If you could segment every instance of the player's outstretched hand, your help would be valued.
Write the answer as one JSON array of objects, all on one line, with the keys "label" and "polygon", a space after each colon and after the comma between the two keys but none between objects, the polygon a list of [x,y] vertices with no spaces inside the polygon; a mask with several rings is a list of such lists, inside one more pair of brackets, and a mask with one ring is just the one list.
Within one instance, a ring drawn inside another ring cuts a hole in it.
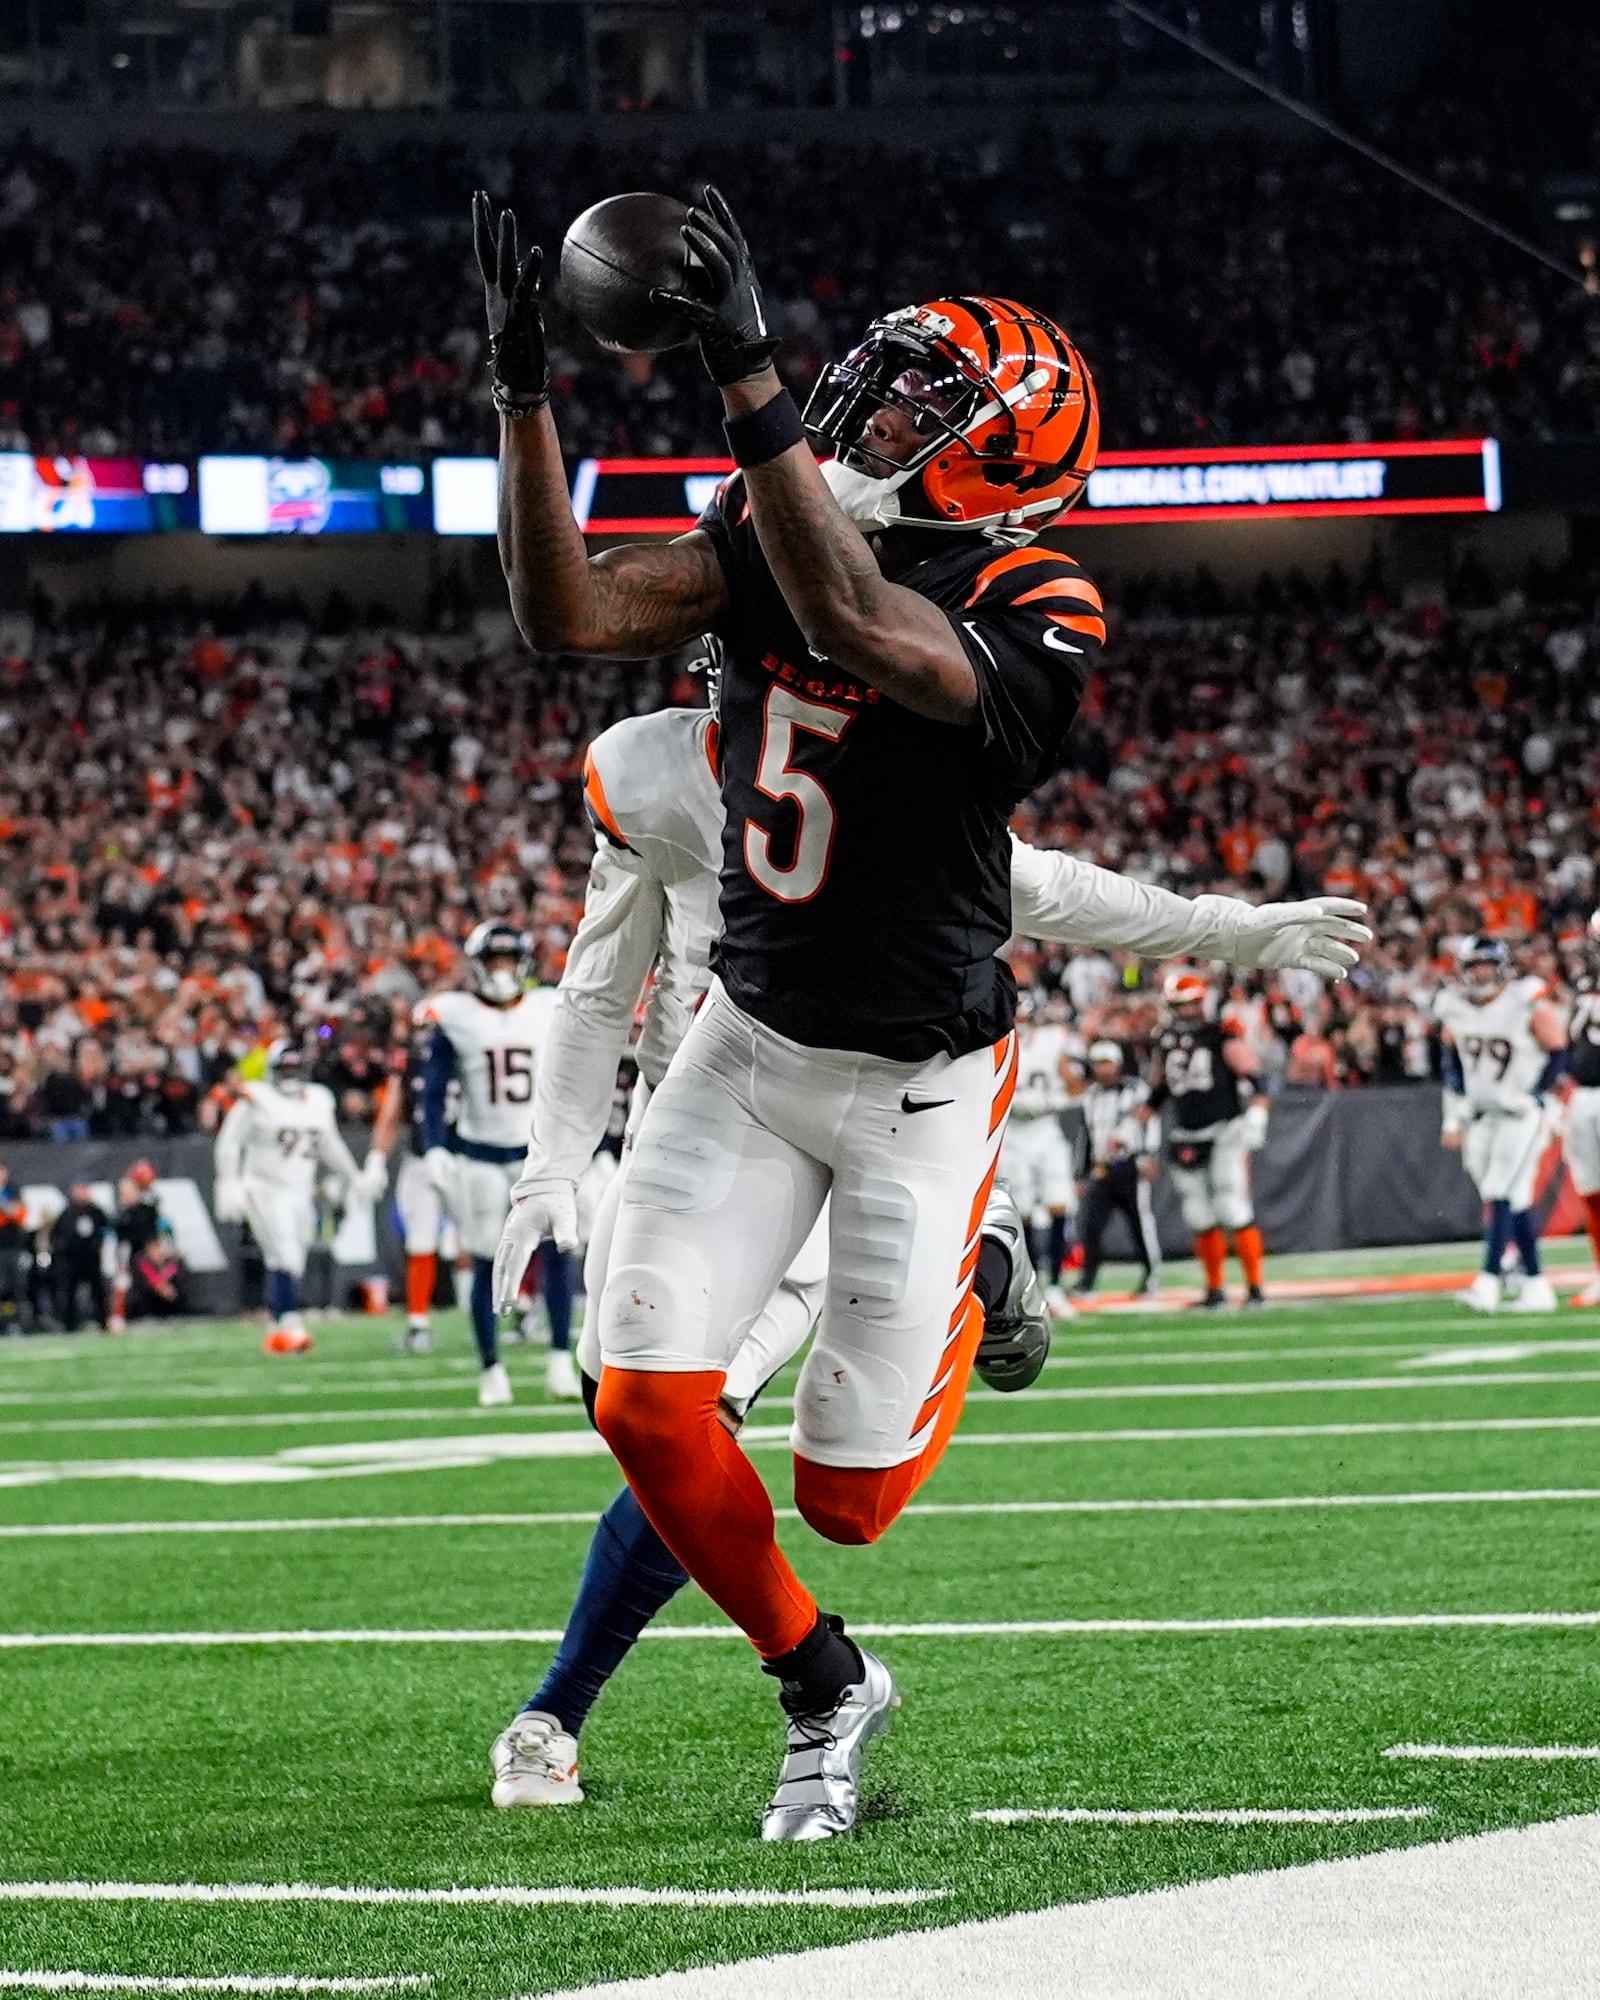
[{"label": "player's outstretched hand", "polygon": [[779,341],[769,334],[761,289],[745,238],[726,200],[714,186],[705,184],[699,203],[691,206],[681,234],[700,268],[694,275],[700,297],[691,300],[675,293],[654,292],[655,301],[672,305],[692,320],[698,329],[701,356],[713,382],[722,388],[758,373],[769,364]]},{"label": "player's outstretched hand", "polygon": [[499,412],[512,417],[526,416],[549,402],[550,385],[545,333],[539,296],[542,250],[533,245],[519,263],[516,219],[511,209],[502,210],[495,228],[488,193],[479,189],[472,202],[475,250],[484,287],[486,316],[489,332],[491,393]]},{"label": "player's outstretched hand", "polygon": [[514,1197],[501,1234],[494,1261],[492,1295],[495,1312],[502,1313],[514,1310],[528,1266],[542,1240],[553,1239],[558,1249],[571,1252],[578,1248],[576,1184],[564,1178],[533,1182],[527,1190]]},{"label": "player's outstretched hand", "polygon": [[242,1181],[234,1175],[217,1178],[213,1191],[213,1208],[217,1222],[225,1224],[242,1223],[246,1217],[246,1206]]},{"label": "player's outstretched hand", "polygon": [[1242,926],[1231,955],[1235,964],[1248,969],[1278,970],[1305,969],[1334,980],[1344,979],[1360,960],[1360,947],[1372,943],[1373,931],[1361,920],[1367,913],[1366,905],[1354,899],[1322,896],[1297,902],[1267,904],[1253,910]]}]

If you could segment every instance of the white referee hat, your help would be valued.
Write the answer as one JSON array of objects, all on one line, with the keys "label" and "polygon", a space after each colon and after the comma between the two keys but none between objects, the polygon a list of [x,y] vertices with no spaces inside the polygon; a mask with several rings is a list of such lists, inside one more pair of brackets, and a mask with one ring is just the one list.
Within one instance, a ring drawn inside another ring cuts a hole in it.
[{"label": "white referee hat", "polygon": [[1122,1047],[1116,1042],[1109,1040],[1098,1040],[1088,1048],[1087,1059],[1091,1065],[1107,1062],[1121,1065],[1124,1059]]}]

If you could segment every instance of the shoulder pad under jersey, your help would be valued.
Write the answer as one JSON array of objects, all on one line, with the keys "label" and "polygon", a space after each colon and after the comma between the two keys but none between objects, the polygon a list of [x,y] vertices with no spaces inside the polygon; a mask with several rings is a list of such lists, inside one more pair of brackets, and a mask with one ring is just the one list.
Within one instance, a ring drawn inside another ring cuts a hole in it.
[{"label": "shoulder pad under jersey", "polygon": [[664,884],[720,867],[723,811],[715,760],[715,723],[707,711],[674,707],[627,719],[608,728],[592,741],[585,760],[585,801],[598,835],[634,855]]}]

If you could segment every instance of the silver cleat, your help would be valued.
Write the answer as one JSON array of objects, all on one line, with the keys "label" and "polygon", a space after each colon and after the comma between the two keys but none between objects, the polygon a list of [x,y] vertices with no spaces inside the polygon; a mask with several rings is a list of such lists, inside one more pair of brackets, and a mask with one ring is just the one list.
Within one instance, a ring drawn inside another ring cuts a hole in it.
[{"label": "silver cleat", "polygon": [[825,1840],[849,1832],[856,1821],[861,1761],[867,1743],[886,1730],[901,1697],[886,1666],[875,1655],[862,1649],[863,1678],[846,1688],[837,1707],[829,1714],[791,1716],[788,1725],[788,1748],[777,1790],[762,1819],[762,1841],[804,1842]]}]

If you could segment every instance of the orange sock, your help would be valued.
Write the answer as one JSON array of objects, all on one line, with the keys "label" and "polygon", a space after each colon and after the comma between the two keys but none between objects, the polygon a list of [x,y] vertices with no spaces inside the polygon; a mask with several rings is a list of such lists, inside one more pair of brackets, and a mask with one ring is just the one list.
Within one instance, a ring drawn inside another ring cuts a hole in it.
[{"label": "orange sock", "polygon": [[1234,1233],[1233,1247],[1245,1276],[1247,1285],[1253,1288],[1260,1288],[1263,1282],[1264,1266],[1264,1247],[1259,1227],[1253,1224]]},{"label": "orange sock", "polygon": [[427,1316],[431,1307],[437,1277],[437,1258],[435,1253],[419,1253],[407,1256],[406,1271],[406,1297],[408,1314],[414,1318]]},{"label": "orange sock", "polygon": [[717,1419],[718,1400],[725,1378],[721,1370],[671,1374],[605,1367],[595,1407],[595,1424],[616,1456],[649,1520],[685,1569],[729,1617],[744,1630],[763,1657],[771,1660],[794,1649],[815,1627],[818,1607],[777,1546],[772,1502],[751,1463]]},{"label": "orange sock", "polygon": [[1220,1228],[1213,1227],[1194,1236],[1194,1251],[1203,1268],[1207,1291],[1222,1290],[1225,1274],[1226,1248],[1224,1235]]},{"label": "orange sock", "polygon": [[1583,1197],[1587,1226],[1597,1265],[1600,1265],[1600,1191]]}]

